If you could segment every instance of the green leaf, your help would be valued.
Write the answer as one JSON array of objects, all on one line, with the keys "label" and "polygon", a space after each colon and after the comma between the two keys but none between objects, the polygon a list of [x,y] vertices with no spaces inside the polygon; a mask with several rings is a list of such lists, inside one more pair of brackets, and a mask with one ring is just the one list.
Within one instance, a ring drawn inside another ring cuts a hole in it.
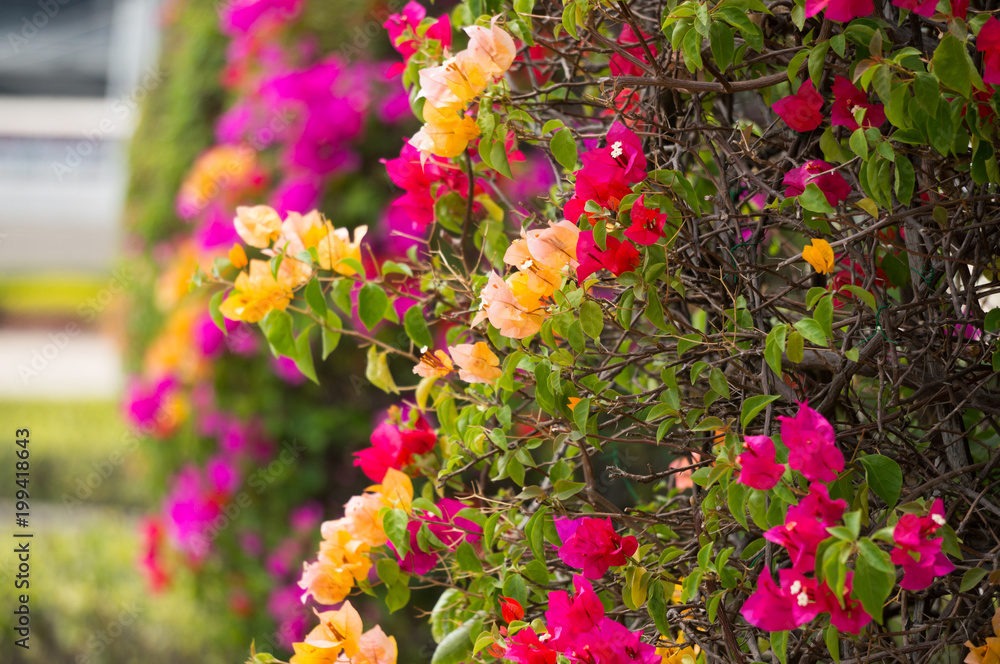
[{"label": "green leaf", "polygon": [[713,56],[719,71],[724,73],[731,64],[734,53],[734,41],[732,29],[725,25],[723,22],[717,21],[711,23],[709,34],[710,45]]},{"label": "green leaf", "polygon": [[794,326],[801,336],[818,346],[825,347],[828,345],[826,336],[822,326],[816,320],[807,318],[796,322]]},{"label": "green leaf", "polygon": [[727,379],[722,371],[717,368],[713,368],[709,377],[709,382],[712,388],[725,399],[729,399],[731,395]]},{"label": "green leaf", "polygon": [[295,342],[295,347],[296,351],[293,358],[299,371],[313,382],[319,384],[315,370],[310,339],[310,333],[314,326],[312,324],[300,333]]},{"label": "green leaf", "polygon": [[981,90],[983,85],[964,44],[952,35],[947,33],[935,50],[931,63],[932,70],[946,86],[960,93],[964,98],[969,98],[972,92],[973,85]]},{"label": "green leaf", "polygon": [[1000,308],[995,308],[986,313],[984,324],[985,330],[990,333],[995,332],[1000,328]]},{"label": "green leaf", "polygon": [[395,383],[387,362],[387,352],[383,352],[379,353],[376,346],[373,343],[369,348],[367,354],[366,377],[372,384],[387,393],[399,394],[399,390]]},{"label": "green leaf", "polygon": [[858,542],[858,555],[855,564],[855,571],[852,594],[860,600],[864,609],[880,624],[882,623],[882,612],[884,603],[895,584],[895,568],[891,561],[889,554],[881,549],[867,537],[863,537]]},{"label": "green leaf", "polygon": [[785,349],[787,329],[787,325],[779,324],[773,328],[767,335],[764,356],[768,365],[776,375],[781,376],[782,355]]},{"label": "green leaf", "polygon": [[825,631],[824,638],[825,643],[829,652],[834,661],[840,663],[839,633],[838,629],[833,625],[829,625]]},{"label": "green leaf", "polygon": [[325,318],[327,310],[327,308],[320,281],[317,279],[312,279],[308,284],[304,290],[305,298],[311,310],[320,318]]},{"label": "green leaf", "polygon": [[562,128],[555,133],[550,141],[550,149],[557,162],[567,170],[572,171],[576,165],[578,157],[578,150],[576,142],[570,130],[566,128]]},{"label": "green leaf", "polygon": [[469,620],[447,635],[436,648],[430,664],[460,664],[470,657],[474,645],[471,640],[471,627],[475,620]]},{"label": "green leaf", "polygon": [[894,189],[896,196],[900,203],[905,206],[910,204],[914,190],[915,184],[915,173],[912,164],[907,157],[898,154],[895,163],[895,184]]},{"label": "green leaf", "polygon": [[673,627],[668,621],[666,616],[668,607],[666,599],[666,593],[663,586],[663,582],[658,579],[654,578],[649,584],[647,592],[648,596],[646,606],[648,614],[652,618],[657,629],[662,634],[670,634]]},{"label": "green leaf", "polygon": [[963,574],[960,586],[960,592],[966,592],[978,585],[978,584],[988,573],[987,569],[977,567],[969,569]]},{"label": "green leaf", "polygon": [[684,37],[681,45],[684,58],[684,63],[688,70],[693,73],[704,68],[701,53],[702,44],[704,37],[696,30],[690,30]]},{"label": "green leaf", "polygon": [[404,316],[404,327],[408,336],[419,349],[425,348],[431,348],[433,345],[433,340],[429,329],[421,306],[415,305],[409,308]]},{"label": "green leaf", "polygon": [[331,310],[327,310],[326,317],[326,325],[321,327],[322,349],[322,359],[325,360],[338,346],[342,336],[342,322],[338,315]]},{"label": "green leaf", "polygon": [[586,433],[588,419],[591,402],[591,398],[585,398],[576,403],[573,409],[573,417],[574,423],[579,431]]},{"label": "green leaf", "polygon": [[789,632],[787,631],[779,631],[777,632],[771,632],[770,637],[771,649],[781,664],[787,664],[787,648]]},{"label": "green leaf", "polygon": [[858,459],[866,470],[866,480],[869,486],[887,505],[890,510],[894,507],[899,498],[902,485],[902,474],[899,465],[891,458],[876,454],[862,457]]},{"label": "green leaf", "polygon": [[687,350],[703,343],[702,336],[698,334],[688,334],[690,335],[685,335],[677,339],[677,351],[678,355],[682,355]]},{"label": "green leaf", "polygon": [[220,310],[220,306],[226,293],[224,290],[218,292],[211,297],[209,304],[209,310],[211,318],[220,331],[227,335],[228,334],[225,319]]},{"label": "green leaf", "polygon": [[877,310],[877,307],[875,299],[871,292],[859,286],[851,284],[841,287],[841,290],[846,290],[865,303],[873,312]]},{"label": "green leaf", "polygon": [[397,508],[395,509],[387,509],[383,516],[383,527],[386,535],[400,554],[403,555],[410,550],[409,544],[410,538],[407,527],[409,519],[405,511]]},{"label": "green leaf", "polygon": [[526,605],[528,596],[525,582],[521,575],[514,573],[508,573],[503,581],[502,590],[503,594],[518,601],[522,606]]},{"label": "green leaf", "polygon": [[364,325],[370,330],[383,320],[389,304],[388,298],[384,291],[379,285],[369,282],[361,288],[358,299],[358,315]]},{"label": "green leaf", "polygon": [[789,82],[794,85],[794,81],[802,64],[808,57],[810,53],[810,49],[803,49],[796,53],[790,61],[786,71]]},{"label": "green leaf", "polygon": [[832,322],[833,306],[833,295],[831,294],[820,299],[815,311],[813,317],[822,330],[826,337],[833,338]]},{"label": "green leaf", "polygon": [[580,307],[580,320],[584,333],[593,339],[597,339],[600,335],[604,326],[604,318],[603,311],[598,303],[592,300],[585,300]]},{"label": "green leaf", "polygon": [[826,196],[815,183],[811,182],[806,185],[802,194],[797,197],[799,204],[806,210],[823,214],[833,214],[834,210],[827,200]]},{"label": "green leaf", "polygon": [[742,406],[741,413],[741,426],[745,429],[750,421],[752,421],[766,406],[779,398],[779,395],[758,395],[745,400]]},{"label": "green leaf", "polygon": [[807,67],[810,78],[814,85],[818,87],[821,79],[826,57],[830,46],[829,41],[824,41],[815,45],[809,54]]},{"label": "green leaf", "polygon": [[803,336],[797,330],[793,330],[788,336],[787,349],[787,355],[789,360],[794,363],[799,363],[803,361],[804,357],[804,343]]},{"label": "green leaf", "polygon": [[292,328],[292,317],[287,311],[271,310],[258,324],[264,332],[274,355],[294,358],[296,354],[296,348]]},{"label": "green leaf", "polygon": [[849,143],[850,148],[857,156],[866,161],[868,158],[868,145],[863,128],[859,128],[853,132],[850,138]]}]

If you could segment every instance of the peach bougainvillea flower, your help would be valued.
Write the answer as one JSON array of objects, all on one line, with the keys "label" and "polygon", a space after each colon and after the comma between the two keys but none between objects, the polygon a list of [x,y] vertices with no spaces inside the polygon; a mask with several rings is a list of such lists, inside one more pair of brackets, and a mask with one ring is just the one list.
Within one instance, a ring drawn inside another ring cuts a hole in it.
[{"label": "peach bougainvillea flower", "polygon": [[490,384],[496,381],[503,373],[499,368],[499,359],[489,348],[485,342],[478,342],[474,344],[460,344],[449,348],[452,357],[459,368],[459,377],[463,380],[470,383],[485,383]]},{"label": "peach bougainvillea flower", "polygon": [[488,75],[479,61],[471,57],[466,50],[449,59],[439,66],[426,68],[419,71],[419,77],[421,90],[418,96],[427,99],[426,104],[440,111],[451,110],[460,110],[466,108],[473,99],[484,91],[488,83],[487,79]]},{"label": "peach bougainvillea flower", "polygon": [[259,248],[265,248],[270,246],[271,242],[278,238],[281,232],[282,222],[280,215],[271,207],[263,205],[249,207],[245,206],[237,206],[237,214],[234,223],[236,231],[246,244]]},{"label": "peach bougainvillea flower", "polygon": [[337,604],[345,599],[358,581],[367,577],[372,564],[368,555],[370,548],[366,543],[352,538],[346,530],[338,530],[320,544],[320,551],[317,561],[304,564],[303,574],[297,585],[305,591],[302,597],[303,604],[311,595],[319,604]]},{"label": "peach bougainvillea flower", "polygon": [[367,232],[368,228],[364,225],[355,227],[352,241],[348,230],[344,228],[333,229],[332,225],[326,223],[326,234],[318,241],[317,250],[320,266],[324,269],[332,270],[344,276],[351,276],[356,274],[356,268],[341,262],[349,258],[361,263],[361,243]]},{"label": "peach bougainvillea flower", "polygon": [[414,367],[413,372],[418,375],[425,378],[436,377],[443,377],[454,371],[454,365],[451,359],[445,351],[441,350],[437,350],[432,352],[426,352],[422,355],[419,363]]},{"label": "peach bougainvillea flower", "polygon": [[964,661],[967,664],[994,664],[1000,661],[1000,608],[998,608],[991,621],[994,637],[987,637],[983,646],[977,647],[970,641],[966,641],[965,646],[971,650]]},{"label": "peach bougainvillea flower", "polygon": [[502,29],[496,26],[498,17],[493,17],[489,28],[481,26],[471,26],[464,29],[469,37],[469,44],[466,50],[470,58],[474,60],[483,70],[486,74],[495,78],[503,75],[509,68],[516,54],[516,46],[511,36]]},{"label": "peach bougainvillea flower", "polygon": [[824,101],[822,96],[816,91],[811,79],[807,79],[799,88],[796,94],[785,97],[772,104],[773,111],[792,129],[798,132],[807,132],[817,128],[823,120],[821,110]]},{"label": "peach bougainvillea flower", "polygon": [[278,282],[272,274],[268,262],[259,260],[251,260],[248,273],[245,271],[240,273],[235,282],[235,289],[220,306],[220,312],[231,320],[240,320],[251,323],[259,322],[272,309],[285,310],[291,299],[291,288]]},{"label": "peach bougainvillea flower", "polygon": [[810,263],[818,273],[827,274],[832,272],[835,266],[834,255],[831,245],[826,240],[820,239],[812,239],[811,244],[804,247],[802,253],[803,259]]},{"label": "peach bougainvillea flower", "polygon": [[[539,331],[542,321],[542,316],[535,312],[534,308],[528,308],[532,303],[521,303],[512,287],[502,279],[495,272],[491,272],[488,282],[482,292],[482,310],[472,321],[473,327],[486,318],[499,330],[501,335],[510,338],[522,339]],[[523,295],[527,292],[527,284],[517,283]],[[462,362],[452,353],[453,360],[461,366]]]},{"label": "peach bougainvillea flower", "polygon": [[351,664],[395,664],[398,656],[398,647],[394,637],[387,636],[378,625],[361,635],[358,651],[351,660]]},{"label": "peach bougainvillea flower", "polygon": [[309,633],[303,642],[293,644],[295,655],[290,659],[291,664],[395,664],[399,652],[394,637],[389,637],[377,626],[362,634],[363,625],[359,614],[348,601],[340,609],[317,614],[321,623]]}]

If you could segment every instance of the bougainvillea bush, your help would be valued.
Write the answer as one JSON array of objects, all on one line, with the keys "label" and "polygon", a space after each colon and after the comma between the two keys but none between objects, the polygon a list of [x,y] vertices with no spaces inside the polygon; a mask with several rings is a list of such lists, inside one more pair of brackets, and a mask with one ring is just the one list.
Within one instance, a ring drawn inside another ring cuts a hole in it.
[{"label": "bougainvillea bush", "polygon": [[[298,586],[315,613],[309,634],[293,644],[292,663],[414,661],[408,638],[362,619],[356,607],[373,603],[407,612],[412,588],[435,588],[439,598],[427,616],[437,647],[421,658],[437,664],[497,660],[517,663],[995,661],[1000,467],[996,282],[1000,249],[995,86],[1000,80],[1000,23],[986,8],[964,2],[729,0],[719,2],[466,0],[438,17],[411,1],[383,23],[403,62],[386,69],[421,124],[384,167],[398,190],[390,206],[409,226],[372,219],[365,229],[348,229],[333,206],[297,211],[247,198],[232,216],[239,241],[196,279],[212,293],[208,311],[220,331],[245,324],[260,329],[275,357],[289,358],[309,379],[347,347],[366,352],[365,379],[397,400],[354,461],[372,484],[323,517],[320,548],[305,560]],[[330,130],[330,89],[304,104],[305,125]],[[551,173],[534,203],[525,191]],[[541,153],[540,169],[511,168]]]}]

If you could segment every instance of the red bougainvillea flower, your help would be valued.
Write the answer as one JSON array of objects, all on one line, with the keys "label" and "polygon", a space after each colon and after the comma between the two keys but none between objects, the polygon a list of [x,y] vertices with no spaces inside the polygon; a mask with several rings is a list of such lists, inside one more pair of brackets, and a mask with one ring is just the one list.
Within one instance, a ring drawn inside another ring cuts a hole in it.
[{"label": "red bougainvillea flower", "polygon": [[632,225],[624,231],[624,235],[637,244],[644,245],[651,245],[657,243],[663,236],[663,228],[667,217],[666,213],[660,213],[658,209],[650,209],[645,206],[644,195],[641,195],[635,202],[630,212]]},{"label": "red bougainvillea flower", "polygon": [[809,481],[833,482],[845,464],[843,455],[835,444],[835,436],[833,428],[824,417],[804,403],[800,403],[798,412],[794,418],[780,416],[782,441],[789,450],[788,462],[790,467],[801,472]]},{"label": "red bougainvillea flower", "polygon": [[387,421],[380,424],[373,432],[370,439],[372,447],[354,453],[354,465],[360,467],[367,477],[374,482],[379,482],[389,468],[399,469],[412,462],[412,453],[404,446],[401,434],[398,427]]},{"label": "red bougainvillea flower", "polygon": [[810,492],[799,504],[788,509],[784,524],[769,529],[764,535],[767,540],[783,546],[788,552],[794,569],[804,571],[813,570],[817,545],[829,536],[826,529],[837,524],[846,508],[846,502],[842,500],[831,501],[826,487],[818,483],[813,483],[810,488]]},{"label": "red bougainvillea flower", "polygon": [[[844,257],[838,262],[846,268],[835,273],[832,282],[831,289],[838,294],[834,299],[834,307],[841,308],[848,299],[853,299],[853,295],[850,291],[844,290],[845,286],[852,285],[864,288],[866,277],[863,266]],[[874,287],[885,288],[887,284],[887,275],[881,268],[876,268],[874,282]]]},{"label": "red bougainvillea flower", "polygon": [[594,240],[592,231],[580,231],[577,247],[577,259],[579,263],[577,270],[578,281],[581,282],[600,269],[607,269],[617,276],[633,269],[639,262],[640,257],[637,249],[629,242],[622,242],[612,236],[606,236],[606,249],[602,251],[598,248]]},{"label": "red bougainvillea flower", "polygon": [[893,534],[896,545],[891,554],[892,562],[903,567],[904,573],[900,586],[907,590],[921,590],[927,588],[935,577],[947,574],[954,570],[954,566],[941,551],[943,537],[932,538],[938,529],[946,523],[942,499],[936,499],[926,516],[921,517],[914,514],[904,514],[895,526]]},{"label": "red bougainvillea flower", "polygon": [[[641,45],[640,41],[631,25],[627,23],[622,29],[617,41],[618,45],[623,46],[625,52],[631,55],[641,62],[649,64],[645,49]],[[642,67],[618,53],[610,57],[610,69],[613,76],[643,76],[646,72]],[[652,54],[655,58],[658,54],[654,38],[644,32],[640,31],[642,38],[648,46]]]},{"label": "red bougainvillea flower", "polygon": [[775,449],[773,441],[768,436],[746,436],[744,445],[745,451],[737,457],[737,462],[742,466],[738,482],[755,489],[762,490],[768,490],[774,487],[778,482],[785,469],[784,465],[775,462]]},{"label": "red bougainvillea flower", "polygon": [[518,664],[556,664],[559,653],[550,646],[548,641],[543,642],[531,628],[526,628],[517,632],[508,642],[506,651],[496,656],[501,657],[506,661]]},{"label": "red bougainvillea flower", "polygon": [[806,0],[805,9],[806,18],[814,16],[825,9],[825,17],[833,21],[848,22],[855,18],[869,16],[874,10],[873,0]]},{"label": "red bougainvillea flower", "polygon": [[964,20],[966,19],[969,4],[969,0],[951,0],[951,10],[950,16],[956,18],[960,18]]},{"label": "red bougainvillea flower", "polygon": [[849,79],[842,76],[836,76],[833,88],[834,100],[831,115],[831,122],[833,126],[843,126],[852,131],[860,128],[852,111],[858,108],[866,109],[863,121],[863,127],[879,127],[884,123],[886,118],[883,104],[869,104],[868,95],[852,84]]},{"label": "red bougainvillea flower", "polygon": [[559,550],[559,557],[569,566],[583,570],[584,578],[595,579],[602,577],[609,567],[624,565],[627,559],[637,550],[638,545],[635,536],[621,536],[616,533],[610,519],[585,518],[576,520],[563,518],[559,518],[555,520],[556,529],[563,543]]},{"label": "red bougainvillea flower", "polygon": [[1000,21],[992,15],[983,25],[977,37],[976,47],[978,51],[983,52],[984,71],[983,78],[984,82],[990,84],[1000,84]]},{"label": "red bougainvillea flower", "polygon": [[834,166],[822,160],[811,160],[802,166],[787,172],[782,182],[786,187],[785,197],[799,196],[803,193],[807,184],[815,183],[824,194],[829,204],[834,206],[847,199],[851,192],[851,187],[843,177],[836,171]]},{"label": "red bougainvillea flower", "polygon": [[937,0],[892,0],[892,4],[903,9],[907,9],[920,16],[929,17],[935,13]]},{"label": "red bougainvillea flower", "polygon": [[792,129],[798,132],[807,132],[817,128],[821,123],[823,119],[821,111],[824,101],[822,96],[816,91],[811,79],[807,79],[799,88],[796,94],[782,98],[772,105],[772,110]]},{"label": "red bougainvillea flower", "polygon": [[501,596],[499,600],[501,607],[502,615],[505,622],[510,623],[516,620],[523,620],[525,613],[523,606],[515,599]]}]

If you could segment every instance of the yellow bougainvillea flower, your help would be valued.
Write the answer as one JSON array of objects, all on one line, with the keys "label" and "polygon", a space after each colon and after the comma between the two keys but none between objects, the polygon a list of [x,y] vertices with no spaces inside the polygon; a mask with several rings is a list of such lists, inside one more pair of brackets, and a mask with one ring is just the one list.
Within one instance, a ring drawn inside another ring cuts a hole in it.
[{"label": "yellow bougainvillea flower", "polygon": [[802,258],[811,264],[817,272],[825,274],[832,273],[834,266],[834,254],[831,246],[827,241],[820,239],[813,239],[811,245],[805,246],[802,252]]},{"label": "yellow bougainvillea flower", "polygon": [[392,637],[386,635],[378,625],[363,634],[360,639],[358,651],[351,660],[351,664],[396,664],[398,653],[396,640]]},{"label": "yellow bougainvillea flower", "polygon": [[987,637],[985,645],[978,647],[974,646],[971,641],[966,641],[965,646],[969,648],[970,652],[964,660],[964,664],[1000,664],[1000,608],[998,608],[991,621],[991,625],[994,631],[995,637]]},{"label": "yellow bougainvillea flower", "polygon": [[419,73],[421,91],[418,96],[427,99],[425,109],[429,106],[443,112],[447,110],[458,111],[467,107],[471,101],[485,90],[488,78],[479,61],[470,57],[468,52],[464,51],[445,61],[441,66],[423,68]]},{"label": "yellow bougainvillea flower", "polygon": [[345,601],[339,609],[316,614],[320,622],[305,638],[305,642],[321,647],[342,649],[346,656],[351,657],[358,651],[363,629],[362,619],[357,611],[349,601]]},{"label": "yellow bougainvillea flower", "polygon": [[232,265],[238,269],[242,269],[248,265],[248,258],[242,245],[235,243],[228,253],[228,256]]},{"label": "yellow bougainvillea flower", "polygon": [[449,348],[452,357],[459,368],[459,377],[463,380],[470,383],[493,383],[503,374],[499,367],[499,359],[489,348],[485,342],[478,342],[474,344],[461,344]]},{"label": "yellow bougainvillea flower", "polygon": [[281,285],[274,277],[267,262],[253,259],[250,263],[249,275],[246,271],[240,273],[235,282],[235,289],[221,305],[220,310],[223,315],[231,320],[240,320],[252,323],[258,322],[272,309],[284,310],[288,305],[292,295],[289,289]]},{"label": "yellow bougainvillea flower", "polygon": [[496,25],[498,17],[494,17],[491,22],[490,27],[474,26],[466,27],[465,31],[469,37],[469,44],[466,50],[471,58],[478,62],[486,74],[497,78],[508,70],[516,54],[516,46],[511,36]]},{"label": "yellow bougainvillea flower", "polygon": [[425,378],[436,377],[443,377],[454,371],[454,365],[447,353],[441,350],[437,350],[432,353],[428,352],[423,353],[419,363],[414,367],[413,372],[418,375]]},{"label": "yellow bougainvillea flower", "polygon": [[352,538],[346,530],[339,530],[332,533],[332,537],[323,540],[320,545],[320,551],[317,561],[310,563],[304,563],[304,570],[298,584],[305,591],[302,597],[303,602],[311,595],[319,604],[337,604],[345,599],[358,581],[366,577],[372,565],[369,555],[370,548],[366,543]]},{"label": "yellow bougainvillea flower", "polygon": [[188,301],[170,313],[159,334],[146,349],[143,364],[143,375],[161,377],[159,376],[173,375],[189,383],[204,376],[208,368],[207,360],[198,353],[191,353],[191,341],[193,337],[195,324],[200,320],[204,312],[204,301]]},{"label": "yellow bougainvillea flower", "polygon": [[413,499],[413,487],[409,476],[397,470],[390,468],[386,473],[381,484],[369,487],[366,491],[379,493],[382,497],[384,506],[402,509],[408,513],[411,511]]},{"label": "yellow bougainvillea flower", "polygon": [[463,116],[453,109],[440,110],[429,105],[425,105],[424,110],[425,125],[408,141],[421,152],[421,158],[424,162],[428,154],[451,159],[463,153],[470,141],[479,135],[479,128],[472,118]]},{"label": "yellow bougainvillea flower", "polygon": [[345,276],[352,276],[358,272],[355,268],[341,261],[349,258],[361,262],[361,243],[367,232],[367,226],[360,226],[354,229],[353,242],[347,228],[334,229],[327,221],[326,226],[326,232],[317,244],[317,251],[320,265],[323,269],[332,270]]},{"label": "yellow bougainvillea flower", "polygon": [[273,208],[263,205],[249,207],[245,206],[237,206],[237,215],[234,220],[234,225],[237,232],[247,245],[259,248],[265,248],[270,246],[271,242],[278,238],[281,232],[282,221],[280,216]]},{"label": "yellow bougainvillea flower", "polygon": [[[472,327],[488,318],[491,324],[499,330],[501,335],[510,338],[522,339],[535,333],[540,329],[543,317],[535,312],[538,303],[527,302],[529,290],[526,283],[515,282],[519,289],[524,290],[520,294],[532,308],[528,308],[520,302],[511,285],[503,280],[495,272],[491,272],[489,279],[481,294],[482,301],[481,310],[472,321]],[[457,364],[461,365],[459,359],[451,354]]]}]

